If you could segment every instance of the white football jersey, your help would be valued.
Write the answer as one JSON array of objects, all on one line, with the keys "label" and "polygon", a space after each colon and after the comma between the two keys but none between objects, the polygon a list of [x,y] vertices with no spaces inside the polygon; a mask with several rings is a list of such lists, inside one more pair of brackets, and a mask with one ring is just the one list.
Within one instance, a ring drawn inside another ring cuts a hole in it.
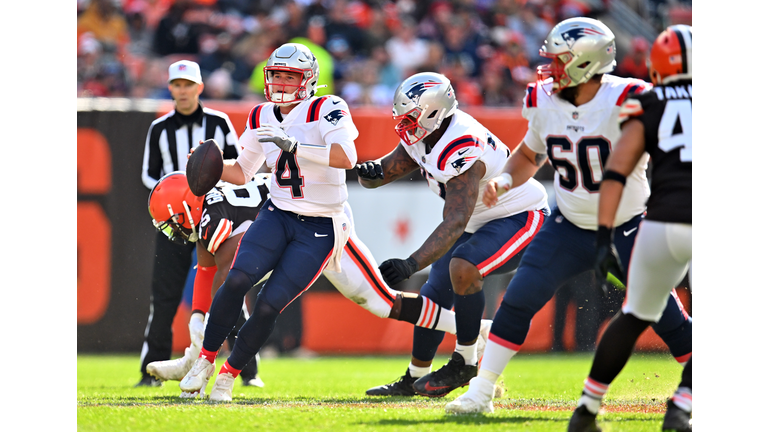
[{"label": "white football jersey", "polygon": [[[604,167],[613,145],[620,138],[619,113],[624,99],[631,93],[638,93],[652,86],[648,83],[635,79],[622,78],[605,74],[602,79],[602,85],[593,99],[587,103],[577,107],[555,95],[549,97],[540,84],[534,83],[529,84],[524,98],[522,115],[528,120],[528,129],[523,142],[536,153],[546,154],[555,170],[554,186],[556,201],[559,209],[568,220],[583,229],[596,230],[600,183],[602,179]],[[619,226],[635,216],[644,212],[646,201],[650,193],[646,172],[649,156],[645,154],[627,179],[624,192],[616,215],[615,226]]]},{"label": "white football jersey", "polygon": [[237,160],[247,176],[256,172],[265,161],[272,174],[270,189],[271,201],[280,209],[304,215],[328,217],[343,212],[343,206],[348,197],[345,170],[322,165],[283,151],[272,142],[260,142],[255,130],[265,124],[278,125],[288,134],[304,145],[329,146],[333,143],[340,144],[351,161],[357,161],[354,141],[358,136],[358,131],[352,120],[348,106],[344,100],[336,96],[312,97],[301,102],[280,122],[275,115],[275,103],[268,102],[257,105],[250,112],[244,132],[240,138],[241,153]]},{"label": "white football jersey", "polygon": [[509,148],[485,127],[467,113],[457,110],[445,132],[428,154],[423,140],[411,145],[400,142],[412,159],[420,165],[423,176],[427,179],[430,189],[444,199],[446,183],[466,171],[477,161],[485,163],[486,171],[480,182],[478,198],[473,212],[465,231],[473,233],[489,221],[506,217],[523,212],[537,210],[547,207],[547,195],[543,186],[532,178],[524,184],[514,188],[500,197],[497,205],[491,208],[486,207],[482,201],[482,195],[488,181],[501,174],[510,154]]}]

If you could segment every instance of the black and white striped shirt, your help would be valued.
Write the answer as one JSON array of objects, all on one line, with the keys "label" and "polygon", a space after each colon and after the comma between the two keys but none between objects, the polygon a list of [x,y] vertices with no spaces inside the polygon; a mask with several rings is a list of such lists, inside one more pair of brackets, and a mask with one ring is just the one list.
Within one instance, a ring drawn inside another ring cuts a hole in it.
[{"label": "black and white striped shirt", "polygon": [[142,183],[151,190],[163,175],[178,170],[185,171],[188,156],[191,148],[198,146],[201,140],[214,139],[222,149],[224,154],[224,159],[236,159],[240,152],[237,135],[229,118],[225,113],[201,106],[192,114],[187,116],[173,110],[153,122],[150,127],[146,139],[142,171]]}]

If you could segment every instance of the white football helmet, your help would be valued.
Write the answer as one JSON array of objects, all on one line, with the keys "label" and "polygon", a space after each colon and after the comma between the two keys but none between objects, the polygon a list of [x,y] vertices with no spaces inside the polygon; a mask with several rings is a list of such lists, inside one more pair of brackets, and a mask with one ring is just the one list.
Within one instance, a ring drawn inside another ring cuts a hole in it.
[{"label": "white football helmet", "polygon": [[552,59],[551,64],[539,66],[537,70],[539,83],[544,83],[551,78],[551,93],[556,93],[565,88],[579,85],[586,82],[595,75],[612,72],[616,65],[616,56],[615,37],[611,30],[603,23],[594,19],[583,17],[577,17],[562,21],[551,30],[539,52],[541,56]]},{"label": "white football helmet", "polygon": [[429,72],[414,74],[402,82],[395,92],[393,103],[393,118],[399,121],[395,128],[398,135],[407,145],[412,145],[439,128],[445,118],[453,114],[459,106],[449,79],[442,74]]},{"label": "white football helmet", "polygon": [[[281,106],[294,104],[312,97],[316,91],[319,73],[319,66],[316,58],[310,50],[304,45],[295,43],[286,43],[277,48],[269,57],[264,68],[265,96],[267,100]],[[273,71],[284,71],[302,74],[302,78],[297,90],[290,93],[285,92],[286,85],[272,83],[272,75]]]}]

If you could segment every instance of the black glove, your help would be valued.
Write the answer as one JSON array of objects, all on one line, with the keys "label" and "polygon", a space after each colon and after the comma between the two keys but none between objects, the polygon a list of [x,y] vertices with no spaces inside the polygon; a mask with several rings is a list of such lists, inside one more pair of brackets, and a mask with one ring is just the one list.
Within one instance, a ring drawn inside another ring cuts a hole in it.
[{"label": "black glove", "polygon": [[613,229],[603,226],[598,226],[597,235],[597,251],[595,265],[595,274],[598,281],[600,282],[604,295],[608,295],[608,283],[607,278],[609,272],[620,281],[625,286],[617,288],[624,288],[626,285],[626,280],[622,266],[616,249],[613,243]]},{"label": "black glove", "polygon": [[387,284],[391,287],[407,279],[418,270],[418,265],[415,259],[411,257],[405,260],[399,259],[390,259],[382,263],[379,268]]},{"label": "black glove", "polygon": [[383,171],[380,163],[372,161],[368,161],[361,164],[356,165],[355,169],[358,176],[364,179],[372,180],[379,179],[384,179]]}]

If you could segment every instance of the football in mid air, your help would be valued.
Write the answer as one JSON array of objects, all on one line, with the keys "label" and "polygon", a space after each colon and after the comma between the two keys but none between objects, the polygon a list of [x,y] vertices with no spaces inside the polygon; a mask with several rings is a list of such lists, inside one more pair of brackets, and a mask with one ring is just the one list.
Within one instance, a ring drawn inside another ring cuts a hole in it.
[{"label": "football in mid air", "polygon": [[221,151],[215,140],[210,139],[205,141],[196,148],[187,161],[186,170],[186,175],[189,187],[193,194],[197,196],[203,196],[213,188],[220,179],[223,171],[223,159]]}]

